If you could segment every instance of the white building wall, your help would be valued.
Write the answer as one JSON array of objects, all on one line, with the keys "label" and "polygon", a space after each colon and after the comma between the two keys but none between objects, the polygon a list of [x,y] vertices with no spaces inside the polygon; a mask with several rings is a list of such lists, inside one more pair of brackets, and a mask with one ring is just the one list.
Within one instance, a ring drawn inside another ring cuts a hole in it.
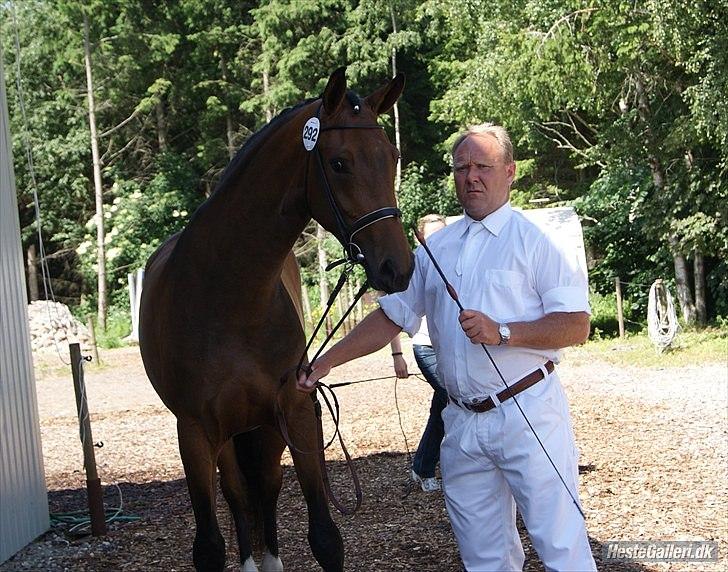
[{"label": "white building wall", "polygon": [[39,421],[27,315],[27,301],[14,178],[2,52],[0,46],[0,564],[49,528],[49,515],[40,437]]}]

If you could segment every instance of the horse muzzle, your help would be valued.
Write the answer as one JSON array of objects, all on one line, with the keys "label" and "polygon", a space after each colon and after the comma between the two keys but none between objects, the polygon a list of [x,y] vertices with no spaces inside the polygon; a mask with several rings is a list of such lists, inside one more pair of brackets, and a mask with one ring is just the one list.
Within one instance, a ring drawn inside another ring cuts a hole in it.
[{"label": "horse muzzle", "polygon": [[374,289],[382,291],[388,294],[403,291],[408,287],[410,279],[414,269],[414,257],[410,252],[404,264],[398,263],[391,257],[386,257],[374,268],[366,260],[364,264],[369,283]]}]

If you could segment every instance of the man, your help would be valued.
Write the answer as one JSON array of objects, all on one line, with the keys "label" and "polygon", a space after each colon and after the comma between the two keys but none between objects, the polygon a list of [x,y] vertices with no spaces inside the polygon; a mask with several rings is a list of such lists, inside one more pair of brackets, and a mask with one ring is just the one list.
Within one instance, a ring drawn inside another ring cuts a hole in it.
[{"label": "man", "polygon": [[[308,392],[332,367],[379,349],[402,329],[413,335],[425,313],[437,358],[439,376],[451,398],[443,413],[445,432],[440,458],[446,504],[465,567],[470,571],[521,570],[525,558],[514,522],[517,505],[535,548],[548,570],[595,571],[583,518],[571,497],[577,499],[578,461],[567,403],[553,364],[559,360],[559,349],[585,341],[589,332],[589,311],[586,280],[574,256],[567,256],[539,229],[510,207],[508,195],[516,172],[511,142],[504,128],[488,124],[466,130],[456,141],[452,150],[456,194],[465,212],[464,218],[437,233],[428,244],[466,309],[460,314],[423,249],[417,250],[415,271],[407,291],[380,299],[380,307],[314,364],[310,376],[301,375],[298,388]],[[565,488],[517,406],[521,407],[564,480]],[[485,344],[506,381],[512,387],[513,399],[480,344]]]}]

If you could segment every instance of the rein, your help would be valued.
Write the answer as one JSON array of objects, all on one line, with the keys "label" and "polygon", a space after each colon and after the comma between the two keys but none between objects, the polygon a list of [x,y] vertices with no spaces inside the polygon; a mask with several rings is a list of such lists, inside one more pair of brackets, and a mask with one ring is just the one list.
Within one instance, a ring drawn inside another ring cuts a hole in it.
[{"label": "rein", "polygon": [[[310,451],[304,451],[295,446],[290,436],[283,411],[277,397],[275,413],[282,437],[290,449],[302,454],[317,454],[321,470],[324,488],[327,497],[338,511],[345,515],[352,515],[360,508],[363,498],[360,481],[352,460],[339,429],[340,419],[340,408],[338,400],[331,386],[319,382],[316,389],[310,394],[314,407],[316,417],[317,449]],[[344,506],[338,499],[331,488],[325,457],[325,451],[337,437],[353,481],[356,501],[354,507],[350,509]],[[343,269],[336,286],[332,291],[327,302],[327,306],[306,345],[295,371],[296,376],[303,370],[310,374],[311,366],[315,361],[346,319],[368,287],[367,281],[362,285],[351,304],[325,339],[308,365],[303,365],[306,355],[316,336],[334,304],[335,300],[353,269],[354,264],[349,261]],[[322,396],[331,415],[335,428],[334,434],[324,446],[322,420],[322,409],[318,396],[318,392]],[[281,386],[278,393],[278,398],[288,376],[284,375],[281,379]],[[333,407],[324,390],[329,392],[333,401]]]}]

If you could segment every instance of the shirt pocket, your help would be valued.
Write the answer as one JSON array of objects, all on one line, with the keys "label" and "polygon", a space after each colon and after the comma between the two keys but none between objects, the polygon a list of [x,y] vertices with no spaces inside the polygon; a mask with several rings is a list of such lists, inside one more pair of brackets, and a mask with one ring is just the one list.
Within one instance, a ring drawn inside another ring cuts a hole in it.
[{"label": "shirt pocket", "polygon": [[498,322],[516,321],[524,314],[524,294],[523,290],[526,277],[520,272],[508,270],[488,269],[485,274],[485,281],[482,296],[485,313]]}]

